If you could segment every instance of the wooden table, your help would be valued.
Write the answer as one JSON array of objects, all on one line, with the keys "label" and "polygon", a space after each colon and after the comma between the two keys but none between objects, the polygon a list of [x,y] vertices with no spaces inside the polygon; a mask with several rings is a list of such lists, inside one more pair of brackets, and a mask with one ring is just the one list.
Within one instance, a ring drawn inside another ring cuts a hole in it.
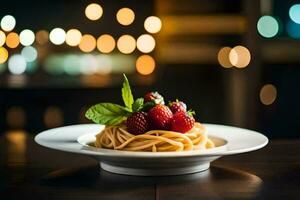
[{"label": "wooden table", "polygon": [[0,199],[6,200],[45,199],[69,199],[73,200],[82,199],[86,200],[93,199],[152,199],[168,199],[172,200],[205,199],[300,199],[300,140],[283,140],[271,141],[269,145],[263,149],[255,152],[221,158],[213,163],[210,170],[200,173],[180,176],[158,177],[137,177],[112,174],[99,169],[97,162],[87,157],[43,148],[34,143],[32,136],[19,132],[13,132],[0,135]]}]

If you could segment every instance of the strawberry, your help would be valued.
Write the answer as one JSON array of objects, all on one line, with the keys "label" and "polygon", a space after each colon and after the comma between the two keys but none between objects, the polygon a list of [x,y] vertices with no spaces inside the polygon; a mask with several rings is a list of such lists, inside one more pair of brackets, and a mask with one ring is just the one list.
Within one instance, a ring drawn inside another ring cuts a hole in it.
[{"label": "strawberry", "polygon": [[177,101],[171,102],[169,103],[169,107],[170,109],[173,113],[174,114],[178,112],[186,112],[187,107],[185,103],[181,101],[175,100]]},{"label": "strawberry", "polygon": [[144,103],[150,102],[153,101],[156,103],[154,104],[164,104],[164,98],[157,92],[148,92],[144,97]]},{"label": "strawberry", "polygon": [[173,131],[183,133],[185,133],[192,129],[194,127],[195,121],[194,116],[193,118],[192,114],[185,112],[178,112],[174,114],[172,119],[170,123],[170,130]]},{"label": "strawberry", "polygon": [[148,111],[148,115],[149,121],[151,125],[151,129],[167,130],[169,128],[169,124],[173,116],[172,112],[168,107],[164,105],[159,104],[155,106]]},{"label": "strawberry", "polygon": [[149,124],[148,120],[147,113],[143,112],[136,112],[132,114],[132,115],[127,118],[126,125],[129,132],[136,135],[145,133],[146,132],[149,130]]}]

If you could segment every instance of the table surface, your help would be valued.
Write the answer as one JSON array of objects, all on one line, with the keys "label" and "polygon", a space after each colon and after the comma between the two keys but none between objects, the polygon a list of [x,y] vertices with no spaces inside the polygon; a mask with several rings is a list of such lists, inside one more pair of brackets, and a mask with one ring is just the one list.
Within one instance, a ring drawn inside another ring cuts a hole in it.
[{"label": "table surface", "polygon": [[254,152],[237,155],[223,157],[212,163],[211,168],[205,172],[179,176],[157,177],[139,177],[119,175],[100,170],[98,163],[92,159],[81,155],[77,155],[44,148],[34,143],[32,136],[21,131],[14,131],[0,135],[0,199],[6,200],[23,199],[70,199],[75,200],[82,199],[86,200],[95,199],[152,199],[181,199],[240,199],[300,199],[300,140],[273,140],[266,148]]}]

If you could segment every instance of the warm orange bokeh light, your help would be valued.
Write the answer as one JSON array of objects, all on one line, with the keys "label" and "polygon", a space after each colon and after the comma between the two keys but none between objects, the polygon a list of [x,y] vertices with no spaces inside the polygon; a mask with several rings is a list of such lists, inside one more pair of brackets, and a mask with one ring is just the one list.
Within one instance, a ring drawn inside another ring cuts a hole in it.
[{"label": "warm orange bokeh light", "polygon": [[139,57],[136,62],[136,68],[137,72],[143,75],[148,75],[152,73],[155,69],[155,61],[151,56],[147,55],[143,55]]},{"label": "warm orange bokeh light", "polygon": [[19,36],[17,33],[13,32],[12,32],[8,34],[6,38],[6,45],[10,48],[16,48],[19,44],[20,43]]},{"label": "warm orange bokeh light", "polygon": [[275,86],[271,84],[267,84],[263,86],[260,91],[260,98],[261,102],[265,105],[271,105],[276,100],[277,96],[277,90]]},{"label": "warm orange bokeh light", "polygon": [[79,45],[80,50],[82,50],[84,52],[92,52],[96,47],[96,40],[92,35],[86,34],[84,36],[83,34],[81,41]]},{"label": "warm orange bokeh light", "polygon": [[117,16],[117,21],[122,25],[126,26],[132,24],[135,18],[135,15],[133,11],[129,8],[124,8],[120,9],[117,13],[116,18]]},{"label": "warm orange bokeh light", "polygon": [[8,55],[9,55],[7,50],[3,47],[0,47],[0,64],[5,63],[7,61],[8,57]]},{"label": "warm orange bokeh light", "polygon": [[42,45],[46,44],[49,40],[49,33],[45,30],[41,30],[37,32],[36,35],[36,42],[41,45]]},{"label": "warm orange bokeh light", "polygon": [[238,68],[244,68],[248,66],[251,60],[251,56],[250,52],[246,47],[242,46],[237,46],[232,49],[231,50],[229,54],[229,59],[232,65]]},{"label": "warm orange bokeh light", "polygon": [[6,138],[8,142],[7,149],[7,163],[8,165],[12,164],[15,165],[17,164],[18,166],[26,163],[27,155],[26,157],[27,139],[27,133],[23,131],[19,130],[13,130],[5,133]]},{"label": "warm orange bokeh light", "polygon": [[97,47],[100,52],[105,53],[109,53],[113,51],[115,47],[116,43],[114,39],[111,35],[105,34],[103,35],[101,35],[97,40]]},{"label": "warm orange bokeh light", "polygon": [[218,61],[221,66],[225,68],[229,68],[233,67],[233,66],[230,61],[229,58],[229,56],[231,49],[230,47],[223,47],[223,49],[222,47],[218,53]]},{"label": "warm orange bokeh light", "polygon": [[26,122],[26,115],[25,110],[21,107],[13,106],[7,110],[6,120],[8,125],[12,128],[23,128]]},{"label": "warm orange bokeh light", "polygon": [[51,106],[47,108],[44,114],[44,123],[47,127],[51,128],[61,126],[63,123],[63,112],[57,107]]},{"label": "warm orange bokeh light", "polygon": [[125,54],[129,54],[133,52],[135,50],[136,46],[136,42],[134,38],[132,36],[128,35],[124,35],[120,37],[117,42],[117,46],[120,52],[121,52]]}]

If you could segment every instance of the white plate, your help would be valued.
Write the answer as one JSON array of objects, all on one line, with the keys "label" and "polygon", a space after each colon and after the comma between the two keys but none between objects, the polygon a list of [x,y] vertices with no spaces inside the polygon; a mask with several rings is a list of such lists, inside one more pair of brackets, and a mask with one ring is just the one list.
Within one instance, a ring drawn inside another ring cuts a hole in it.
[{"label": "white plate", "polygon": [[120,174],[148,176],[157,175],[175,175],[191,173],[202,171],[208,169],[212,161],[222,156],[254,151],[263,147],[268,143],[268,138],[258,132],[234,127],[220,125],[204,124],[208,132],[209,137],[217,144],[216,148],[205,150],[200,150],[181,152],[135,152],[111,150],[92,147],[87,144],[95,140],[94,136],[102,130],[105,126],[94,124],[87,124],[83,125],[76,125],[63,127],[52,129],[42,132],[35,137],[35,141],[39,144],[46,147],[58,150],[87,155],[97,159],[100,163],[101,168],[107,171]]}]

